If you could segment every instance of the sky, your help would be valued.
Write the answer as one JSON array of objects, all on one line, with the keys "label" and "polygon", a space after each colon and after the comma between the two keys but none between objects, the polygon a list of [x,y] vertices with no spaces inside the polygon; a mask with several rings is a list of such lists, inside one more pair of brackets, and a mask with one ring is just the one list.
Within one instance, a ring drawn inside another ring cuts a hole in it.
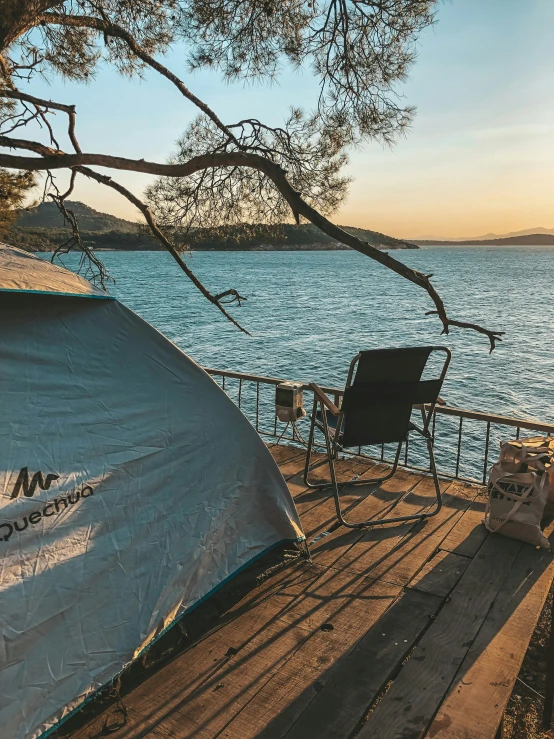
[{"label": "sky", "polygon": [[[352,152],[348,172],[353,178],[348,198],[333,218],[338,224],[364,227],[401,238],[450,238],[516,231],[536,227],[554,228],[554,45],[552,39],[554,4],[551,0],[447,0],[438,4],[437,24],[423,33],[418,41],[419,56],[401,90],[407,103],[418,107],[414,125],[391,150],[373,141]],[[53,79],[47,92],[33,82],[28,91],[77,106],[79,139],[83,150],[164,162],[174,149],[174,142],[197,112],[166,80],[149,71],[143,81],[126,79],[105,67],[88,87]],[[282,122],[290,105],[309,106],[317,96],[317,84],[309,71],[284,70],[277,84],[249,86],[223,83],[215,72],[190,73],[186,69],[186,48],[175,46],[163,61],[227,122],[254,116],[274,125]],[[96,209],[132,220],[141,220],[138,211],[117,193],[80,177],[73,197]],[[139,195],[151,178],[138,174],[117,172],[116,178]]]}]

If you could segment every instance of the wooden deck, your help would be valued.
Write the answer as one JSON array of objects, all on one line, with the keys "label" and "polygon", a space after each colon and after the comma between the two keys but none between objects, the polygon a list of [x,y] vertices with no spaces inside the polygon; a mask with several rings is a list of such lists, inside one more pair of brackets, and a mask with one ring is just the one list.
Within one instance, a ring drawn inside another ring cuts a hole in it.
[{"label": "wooden deck", "polygon": [[[222,618],[220,624],[125,696],[126,722],[115,704],[71,735],[80,739],[105,736],[111,725],[117,738],[152,737],[158,739],[246,739],[256,737],[267,739],[422,739],[493,739],[554,574],[551,554],[486,531],[481,523],[485,506],[484,489],[458,482],[443,482],[444,506],[438,515],[426,521],[353,532],[337,526],[330,492],[306,490],[300,475],[304,458],[303,450],[275,445],[270,449],[288,483],[299,511],[310,546],[313,561],[298,560],[254,589]],[[419,512],[432,505],[434,493],[431,479],[403,470],[377,490],[369,481],[381,472],[381,466],[354,459],[338,462],[339,479],[350,480],[357,474],[368,480],[368,487],[343,487],[344,507],[358,520],[381,515],[396,503],[396,516]]]}]

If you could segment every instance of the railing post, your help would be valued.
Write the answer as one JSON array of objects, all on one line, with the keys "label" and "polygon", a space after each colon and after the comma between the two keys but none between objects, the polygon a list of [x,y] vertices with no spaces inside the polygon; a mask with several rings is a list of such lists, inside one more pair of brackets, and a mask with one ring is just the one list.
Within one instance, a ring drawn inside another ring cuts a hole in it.
[{"label": "railing post", "polygon": [[260,386],[260,382],[257,382],[256,385],[256,430],[259,430],[259,398]]},{"label": "railing post", "polygon": [[238,402],[238,406],[240,410],[241,407],[241,403],[242,387],[242,379],[240,379],[239,382]]},{"label": "railing post", "polygon": [[463,422],[463,418],[464,417],[460,416],[459,430],[458,435],[458,440],[457,455],[455,473],[455,477],[458,478],[460,461],[461,452],[462,430]]},{"label": "railing post", "polygon": [[483,471],[482,484],[486,484],[488,465],[488,456],[490,436],[490,431],[491,425],[490,420],[487,424],[487,429],[485,449],[484,466]]}]

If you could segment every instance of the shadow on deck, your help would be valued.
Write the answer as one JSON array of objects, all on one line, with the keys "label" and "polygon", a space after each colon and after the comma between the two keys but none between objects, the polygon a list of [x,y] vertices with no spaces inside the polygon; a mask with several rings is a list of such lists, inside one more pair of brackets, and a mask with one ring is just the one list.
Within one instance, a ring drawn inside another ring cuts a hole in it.
[{"label": "shadow on deck", "polygon": [[[444,506],[437,515],[425,521],[358,531],[338,527],[330,491],[306,489],[302,481],[303,450],[274,444],[270,449],[292,492],[311,548],[312,562],[297,557],[254,587],[251,582],[242,598],[228,605],[203,636],[190,635],[186,648],[127,687],[122,707],[114,701],[77,729],[67,724],[58,735],[98,738],[112,733],[121,738],[197,739],[262,737],[266,739],[335,739],[356,736],[362,739],[470,739],[494,737],[554,574],[551,555],[519,542],[487,533],[481,523],[485,506],[484,488],[457,482],[443,481]],[[403,470],[379,488],[370,483],[384,468],[357,457],[337,463],[344,508],[358,519],[380,517],[394,507],[395,516],[421,512],[434,504],[433,482],[424,475]],[[355,475],[367,480],[367,486],[349,488],[348,483]],[[324,477],[328,470],[323,464],[318,471]]]}]

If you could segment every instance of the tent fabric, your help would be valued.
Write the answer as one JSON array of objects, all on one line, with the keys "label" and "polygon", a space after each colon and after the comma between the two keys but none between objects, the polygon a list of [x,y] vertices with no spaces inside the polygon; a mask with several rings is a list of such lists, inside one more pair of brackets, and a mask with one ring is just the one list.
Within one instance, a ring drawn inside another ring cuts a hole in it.
[{"label": "tent fabric", "polygon": [[253,559],[281,541],[304,539],[293,500],[274,460],[253,427],[209,375],[157,331],[116,300],[107,301],[12,292],[0,294],[0,365],[0,446],[0,723],[2,737],[34,739],[53,727],[96,690],[110,681],[172,622]]},{"label": "tent fabric", "polygon": [[39,293],[45,293],[93,298],[112,299],[109,294],[95,287],[85,279],[70,271],[39,258],[23,250],[0,243],[0,291],[12,291]]}]

